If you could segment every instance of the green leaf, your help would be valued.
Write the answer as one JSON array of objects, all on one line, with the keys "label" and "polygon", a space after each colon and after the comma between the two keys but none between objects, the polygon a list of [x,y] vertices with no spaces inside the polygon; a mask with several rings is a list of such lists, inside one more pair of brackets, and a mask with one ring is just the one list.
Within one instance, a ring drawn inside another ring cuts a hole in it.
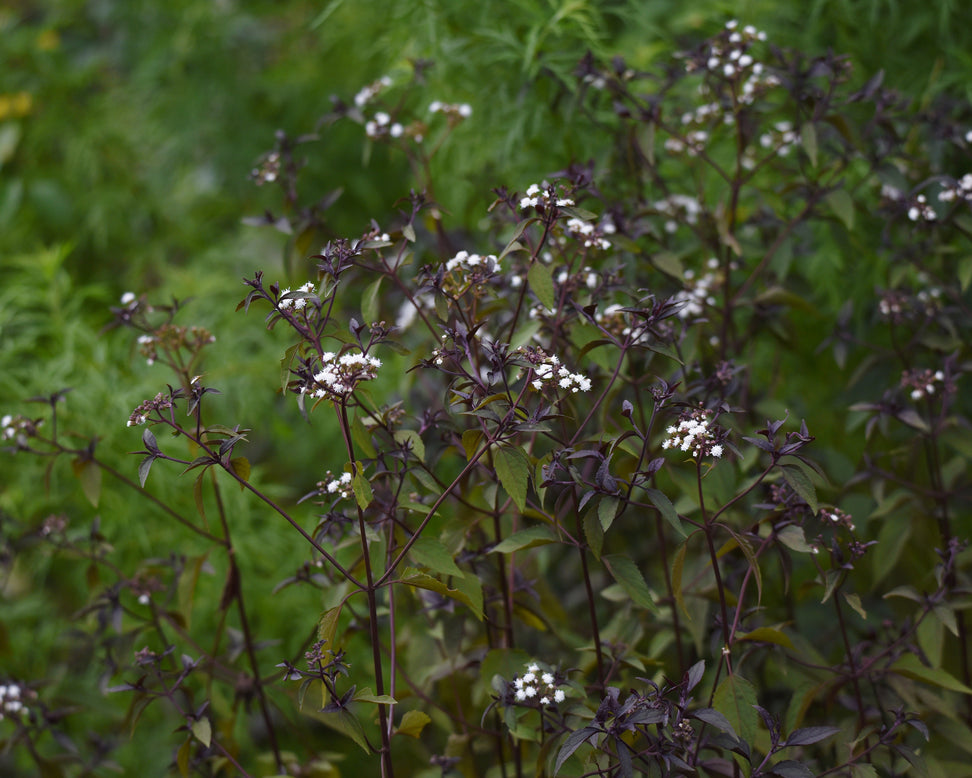
[{"label": "green leaf", "polygon": [[464,576],[463,572],[456,564],[453,557],[442,542],[434,538],[428,537],[420,537],[412,546],[409,552],[409,556],[415,563],[428,568],[434,572],[449,576]]},{"label": "green leaf", "polygon": [[77,458],[72,461],[72,469],[75,475],[80,481],[83,493],[87,499],[94,507],[98,507],[102,482],[102,470],[93,460]]},{"label": "green leaf", "polygon": [[371,432],[365,426],[361,418],[356,415],[352,418],[350,425],[351,436],[355,444],[363,455],[369,458],[375,457],[377,453],[372,442]]},{"label": "green leaf", "polygon": [[649,610],[656,615],[660,613],[651,596],[649,589],[641,572],[632,560],[626,554],[613,554],[602,557],[603,562],[614,579],[627,593],[634,603]]},{"label": "green leaf", "polygon": [[653,265],[664,273],[682,281],[684,274],[684,268],[680,258],[673,252],[662,251],[652,254],[650,258]]},{"label": "green leaf", "polygon": [[190,728],[192,733],[206,748],[210,747],[212,734],[211,724],[208,718],[201,718],[191,723]]},{"label": "green leaf", "polygon": [[380,287],[384,277],[380,275],[376,280],[367,286],[363,294],[361,305],[362,316],[365,323],[370,324],[379,321],[379,309],[378,304]]},{"label": "green leaf", "polygon": [[845,226],[849,230],[853,229],[855,217],[854,204],[850,195],[844,188],[838,188],[829,193],[825,199],[834,214]]},{"label": "green leaf", "polygon": [[411,452],[419,462],[424,462],[425,458],[425,445],[420,435],[417,431],[409,429],[404,429],[394,432],[394,440],[400,445],[408,444]]},{"label": "green leaf", "polygon": [[479,442],[483,438],[483,434],[480,430],[474,429],[468,429],[463,432],[462,437],[462,443],[468,461],[471,460],[478,450]]},{"label": "green leaf", "polygon": [[574,732],[565,740],[558,753],[555,765],[554,775],[557,774],[567,759],[583,744],[596,735],[600,731],[598,727],[588,726]]},{"label": "green leaf", "polygon": [[322,712],[317,715],[322,722],[349,738],[370,755],[372,752],[370,748],[363,728],[356,716],[347,709],[342,709],[336,712]]},{"label": "green leaf", "polygon": [[394,734],[404,735],[415,738],[419,738],[423,729],[431,722],[431,717],[422,711],[414,710],[409,710],[403,716],[401,722],[396,729]]},{"label": "green leaf", "polygon": [[[230,467],[234,473],[245,482],[248,482],[251,474],[251,467],[247,457],[237,457],[230,460]],[[240,487],[241,491],[245,490],[245,486],[241,482]]]},{"label": "green leaf", "polygon": [[582,522],[586,541],[595,558],[600,559],[603,547],[604,536],[604,532],[595,510],[587,510],[584,515]]},{"label": "green leaf", "polygon": [[902,676],[934,685],[942,688],[967,694],[972,694],[972,689],[944,670],[924,666],[914,654],[905,654],[892,665],[890,670]]},{"label": "green leaf", "polygon": [[659,490],[655,489],[645,489],[645,492],[650,502],[658,509],[662,516],[672,527],[681,538],[688,537],[675,508],[668,496]]},{"label": "green leaf", "polygon": [[791,640],[785,633],[778,629],[769,627],[759,627],[747,633],[736,633],[736,640],[745,640],[757,642],[765,642],[780,645],[795,650],[795,648]]},{"label": "green leaf", "polygon": [[865,610],[858,595],[851,593],[844,593],[844,598],[853,610],[865,620],[868,618]]},{"label": "green leaf", "polygon": [[777,539],[787,547],[795,551],[809,553],[813,548],[806,540],[803,528],[796,525],[789,525],[781,529],[777,534]]},{"label": "green leaf", "polygon": [[358,505],[362,510],[367,508],[373,500],[373,493],[369,481],[363,472],[363,465],[359,462],[355,462],[354,475],[352,481],[352,486],[356,499]]},{"label": "green leaf", "polygon": [[606,533],[616,518],[621,501],[617,496],[611,495],[602,497],[599,501],[597,512],[602,529]]},{"label": "green leaf", "polygon": [[552,277],[552,269],[547,265],[536,259],[528,270],[528,281],[531,289],[543,305],[551,311],[556,309],[555,292]]},{"label": "green leaf", "polygon": [[819,506],[815,488],[809,477],[803,469],[795,465],[782,465],[781,467],[784,478],[791,487],[808,505],[815,516],[819,512]]},{"label": "green leaf", "polygon": [[470,608],[479,620],[483,619],[482,602],[478,603],[465,592],[455,588],[451,588],[441,581],[425,573],[420,572],[412,568],[407,568],[404,572],[400,582],[411,587],[429,590],[458,601]]},{"label": "green leaf", "polygon": [[379,704],[392,705],[397,704],[397,700],[393,696],[387,695],[377,695],[368,687],[365,688],[355,693],[352,699],[357,702],[365,702]]},{"label": "green leaf", "polygon": [[801,127],[801,143],[810,161],[811,167],[816,167],[818,150],[817,136],[815,127],[812,123],[808,122]]},{"label": "green leaf", "polygon": [[180,746],[177,752],[177,766],[181,775],[185,778],[189,777],[189,761],[191,756],[192,742],[192,738],[187,738]]},{"label": "green leaf", "polygon": [[323,641],[326,649],[333,651],[336,649],[335,644],[335,639],[338,623],[343,605],[339,605],[324,612],[318,620],[317,631],[317,637],[319,641]]},{"label": "green leaf", "polygon": [[758,715],[754,707],[758,703],[755,689],[751,683],[738,674],[734,674],[724,678],[716,690],[713,701],[715,708],[725,716],[742,740],[748,743],[754,742],[757,729]]},{"label": "green leaf", "polygon": [[957,275],[962,293],[967,291],[972,280],[972,256],[967,256],[960,260],[958,266]]},{"label": "green leaf", "polygon": [[527,548],[556,542],[556,538],[550,528],[545,525],[538,525],[514,533],[506,538],[491,549],[489,553],[502,553],[506,554]]},{"label": "green leaf", "polygon": [[529,463],[522,451],[517,448],[509,447],[497,447],[492,450],[494,468],[500,483],[516,504],[520,511],[525,510],[530,470]]},{"label": "green leaf", "polygon": [[815,774],[805,764],[792,760],[783,760],[769,768],[769,774],[777,776],[781,778],[814,778]]}]

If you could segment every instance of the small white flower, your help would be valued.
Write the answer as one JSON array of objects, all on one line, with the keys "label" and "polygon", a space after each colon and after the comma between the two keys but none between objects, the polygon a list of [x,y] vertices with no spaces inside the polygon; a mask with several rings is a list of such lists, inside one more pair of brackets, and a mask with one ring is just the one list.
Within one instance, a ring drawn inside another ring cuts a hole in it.
[{"label": "small white flower", "polygon": [[120,300],[122,304],[127,306],[134,302],[137,299],[135,294],[129,291],[122,294]]}]

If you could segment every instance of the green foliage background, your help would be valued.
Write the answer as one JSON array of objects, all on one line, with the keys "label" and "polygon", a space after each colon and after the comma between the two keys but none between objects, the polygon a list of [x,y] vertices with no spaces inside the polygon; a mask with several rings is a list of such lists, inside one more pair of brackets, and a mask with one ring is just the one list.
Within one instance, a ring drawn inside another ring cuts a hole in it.
[{"label": "green foliage background", "polygon": [[[303,255],[317,250],[294,241],[281,253],[281,236],[241,224],[241,218],[278,206],[271,191],[255,187],[247,176],[277,132],[312,133],[336,94],[346,101],[363,85],[386,73],[405,79],[414,60],[429,59],[426,94],[472,104],[474,113],[435,162],[436,198],[453,212],[453,221],[476,230],[494,185],[521,188],[576,159],[606,160],[613,153],[594,124],[575,111],[573,70],[584,51],[624,55],[632,67],[647,67],[735,18],[766,30],[772,43],[815,53],[829,49],[848,54],[862,78],[884,69],[885,79],[917,103],[939,96],[972,99],[972,30],[960,0],[918,4],[893,0],[694,0],[490,0],[215,2],[204,0],[14,0],[0,9],[0,412],[33,412],[26,399],[69,386],[64,419],[71,428],[100,437],[99,450],[116,469],[133,476],[136,439],[124,423],[133,406],[157,391],[158,377],[125,339],[103,331],[110,307],[125,290],[192,299],[192,319],[218,335],[207,366],[211,383],[230,387],[220,407],[227,417],[272,433],[254,442],[251,457],[269,481],[286,484],[289,499],[314,487],[302,481],[322,444],[322,424],[304,427],[274,390],[275,364],[284,342],[235,314],[243,276],[261,267],[274,277],[305,281]],[[97,657],[78,653],[67,635],[95,584],[84,563],[27,545],[0,591],[0,677],[48,678],[54,692],[91,711],[89,727],[115,716],[114,699],[102,697]],[[17,537],[52,513],[65,513],[73,527],[87,527],[98,518],[106,542],[116,547],[120,562],[200,552],[123,489],[106,489],[97,508],[87,504],[69,468],[2,464],[0,532]],[[343,126],[308,148],[306,185],[319,194],[344,190],[326,216],[333,235],[361,234],[368,214],[387,214],[411,182],[405,163],[378,147],[363,161],[360,134]],[[288,539],[261,522],[251,503],[232,493],[250,602],[265,598],[253,629],[284,636],[301,614],[302,600],[293,590],[267,595],[290,552]],[[791,384],[779,387],[779,404],[798,416],[826,404],[829,388],[811,380],[815,337],[794,360]],[[141,740],[123,744],[117,755],[126,770],[161,776],[168,766],[169,748],[162,738],[154,747]],[[815,416],[818,439],[847,442],[847,449],[830,453],[835,467],[857,458],[842,414]],[[838,298],[846,288],[847,260],[819,267],[819,284]],[[222,570],[214,570],[202,595],[219,598]],[[279,653],[292,654],[307,636],[294,629]],[[191,509],[191,499],[173,487],[167,499]],[[868,269],[862,268],[857,290],[870,291]],[[868,247],[837,245],[834,252],[864,253]]]}]

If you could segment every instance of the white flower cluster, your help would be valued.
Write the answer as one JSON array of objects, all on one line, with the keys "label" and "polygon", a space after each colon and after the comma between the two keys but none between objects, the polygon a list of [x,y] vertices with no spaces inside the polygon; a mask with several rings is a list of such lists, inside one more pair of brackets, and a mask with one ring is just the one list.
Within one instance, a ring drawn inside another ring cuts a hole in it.
[{"label": "white flower cluster", "polygon": [[368,120],[365,124],[365,131],[368,137],[373,138],[379,138],[387,135],[393,138],[400,138],[406,130],[400,122],[392,122],[389,113],[382,111],[375,112],[374,119]]},{"label": "white flower cluster", "polygon": [[471,254],[465,250],[461,250],[452,258],[445,263],[445,272],[450,273],[457,269],[466,270],[474,269],[483,267],[494,273],[498,266],[499,261],[495,255],[490,255],[482,256],[478,254]]},{"label": "white flower cluster", "polygon": [[23,694],[21,688],[17,684],[11,683],[9,684],[0,684],[0,720],[6,718],[22,716],[27,713],[28,709],[23,703]]},{"label": "white flower cluster", "polygon": [[684,276],[686,283],[686,288],[676,294],[672,299],[677,303],[681,303],[682,307],[678,310],[678,317],[684,320],[697,317],[703,314],[706,306],[712,306],[716,304],[716,299],[712,293],[718,281],[715,271],[719,264],[717,258],[710,258],[707,264],[710,271],[696,280],[694,271],[686,269]]},{"label": "white flower cluster", "polygon": [[683,138],[668,137],[665,141],[664,146],[665,150],[671,153],[679,153],[686,152],[691,156],[696,156],[704,150],[710,134],[704,130],[689,131]]},{"label": "white flower cluster", "polygon": [[392,81],[390,77],[386,75],[374,82],[362,88],[356,95],[354,99],[354,103],[358,108],[362,108],[369,103],[385,88],[391,85]]},{"label": "white flower cluster", "polygon": [[436,100],[431,103],[428,109],[430,113],[443,113],[451,117],[457,117],[463,119],[469,118],[472,113],[472,107],[468,104],[464,103],[458,104],[452,104],[446,103]]},{"label": "white flower cluster", "polygon": [[764,65],[753,57],[751,50],[754,43],[766,41],[766,34],[751,25],[740,27],[735,19],[725,25],[725,33],[710,46],[706,60],[701,63],[689,61],[686,68],[691,71],[701,66],[706,70],[737,81],[741,84],[736,97],[740,103],[749,104],[754,102],[758,94],[770,88],[778,86],[780,82],[776,76],[765,71]]},{"label": "white flower cluster", "polygon": [[519,205],[521,209],[527,209],[533,207],[546,207],[552,205],[559,207],[571,207],[575,205],[574,199],[566,198],[558,198],[552,186],[545,182],[541,185],[533,184],[528,187],[523,198],[521,198]]},{"label": "white flower cluster", "polygon": [[359,352],[348,352],[340,356],[330,351],[321,356],[322,365],[320,370],[313,375],[312,385],[301,387],[301,393],[308,394],[316,398],[342,398],[348,396],[360,381],[374,379],[382,363],[379,359]]},{"label": "white flower cluster", "polygon": [[520,350],[532,366],[534,378],[531,383],[533,388],[538,391],[542,391],[546,386],[555,386],[575,393],[581,391],[586,392],[590,390],[592,386],[591,380],[582,374],[572,373],[562,365],[559,358],[554,355],[548,355],[540,349],[521,349]]},{"label": "white flower cluster", "polygon": [[670,218],[665,222],[665,232],[674,233],[678,228],[680,219],[691,225],[695,225],[702,210],[702,206],[698,199],[687,195],[674,194],[655,202],[651,205],[657,212]]},{"label": "white flower cluster", "polygon": [[611,243],[603,236],[602,229],[593,223],[576,217],[571,217],[566,223],[565,228],[567,232],[575,238],[581,241],[585,248],[594,248],[605,250],[611,248]]},{"label": "white flower cluster", "polygon": [[517,702],[536,702],[543,706],[561,703],[566,699],[566,693],[559,685],[554,674],[548,671],[542,671],[539,665],[534,662],[527,666],[527,671],[524,675],[515,677],[512,683],[514,691],[514,697]]},{"label": "white flower cluster", "polygon": [[914,401],[918,401],[935,394],[937,390],[937,384],[944,384],[946,376],[942,370],[919,370],[907,370],[902,374],[901,385],[906,388],[910,388],[909,396]]},{"label": "white flower cluster", "polygon": [[959,201],[972,202],[972,173],[967,173],[960,179],[952,184],[947,184],[938,195],[939,202],[950,202]]},{"label": "white flower cluster", "polygon": [[[297,311],[302,310],[306,305],[306,297],[293,297],[289,298],[285,296],[292,293],[289,287],[282,290],[278,302],[278,309],[282,311],[291,308]],[[311,281],[297,288],[297,292],[304,294],[310,294],[316,291],[316,287]]]},{"label": "white flower cluster", "polygon": [[937,221],[937,214],[933,208],[927,203],[927,197],[923,194],[918,194],[914,199],[910,205],[907,214],[910,221],[917,222],[931,223]]},{"label": "white flower cluster", "polygon": [[321,493],[335,495],[342,499],[347,499],[353,494],[352,485],[352,476],[350,472],[345,472],[335,479],[331,471],[327,471],[326,476],[326,480],[318,483],[319,488]]},{"label": "white flower cluster", "polygon": [[20,427],[18,423],[19,419],[9,414],[3,416],[0,420],[0,428],[2,428],[2,440],[10,440],[16,437]]},{"label": "white flower cluster", "polygon": [[137,302],[137,298],[134,292],[128,291],[121,295],[120,301],[124,306],[133,308]]},{"label": "white flower cluster", "polygon": [[662,449],[680,450],[684,452],[688,452],[697,457],[710,456],[717,458],[721,457],[724,451],[723,445],[715,442],[716,438],[706,411],[699,409],[682,415],[676,425],[669,426],[665,431],[667,436],[662,443]]},{"label": "white flower cluster", "polygon": [[765,149],[774,149],[777,154],[781,156],[787,156],[792,148],[800,139],[800,134],[793,129],[791,122],[787,121],[779,121],[774,124],[773,130],[760,136],[760,145]]}]

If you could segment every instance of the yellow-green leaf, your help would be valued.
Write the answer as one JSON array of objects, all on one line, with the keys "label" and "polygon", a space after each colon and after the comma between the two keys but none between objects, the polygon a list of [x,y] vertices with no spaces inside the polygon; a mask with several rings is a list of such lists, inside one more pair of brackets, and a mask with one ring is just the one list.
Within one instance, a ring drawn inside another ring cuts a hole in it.
[{"label": "yellow-green leaf", "polygon": [[[233,471],[243,482],[248,482],[251,474],[251,467],[247,457],[238,457],[231,459],[230,464]],[[243,484],[240,484],[240,489],[244,490],[245,488]]]},{"label": "yellow-green leaf", "polygon": [[972,694],[972,689],[944,670],[924,666],[917,657],[912,654],[905,654],[890,667],[891,671],[903,676],[937,686],[942,688],[967,694]]},{"label": "yellow-green leaf", "polygon": [[201,718],[191,723],[190,728],[192,733],[206,748],[210,747],[212,734],[211,724],[208,718]]},{"label": "yellow-green leaf", "polygon": [[373,500],[373,493],[369,481],[363,472],[363,466],[360,462],[356,462],[352,482],[352,486],[356,499],[358,505],[362,510],[367,508]]},{"label": "yellow-green leaf", "polygon": [[406,712],[403,716],[400,724],[395,731],[395,734],[404,735],[415,738],[419,738],[423,729],[431,722],[431,717],[422,711],[415,710],[411,710]]},{"label": "yellow-green leaf", "polygon": [[75,476],[79,478],[84,495],[93,506],[97,507],[99,502],[102,480],[102,472],[100,467],[93,461],[89,459],[81,459],[79,458],[72,461],[72,469]]}]

